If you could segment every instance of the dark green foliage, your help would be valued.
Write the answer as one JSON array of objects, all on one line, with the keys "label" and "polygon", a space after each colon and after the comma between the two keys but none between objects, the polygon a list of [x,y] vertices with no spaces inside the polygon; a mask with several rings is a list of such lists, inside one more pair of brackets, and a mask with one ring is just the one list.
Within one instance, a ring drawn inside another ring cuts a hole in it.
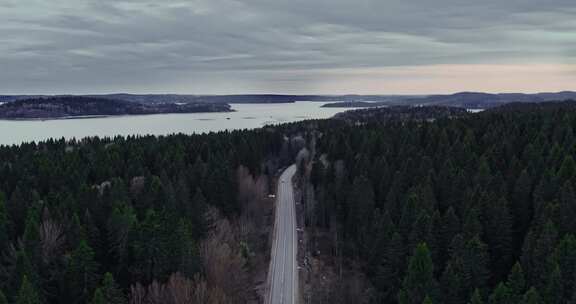
[{"label": "dark green foliage", "polygon": [[462,278],[461,274],[456,272],[452,264],[448,264],[440,279],[440,283],[442,290],[442,296],[445,304],[455,304],[462,303],[464,300],[463,290],[462,286],[463,286]]},{"label": "dark green foliage", "polygon": [[437,294],[437,284],[434,278],[434,268],[428,247],[423,243],[417,246],[412,257],[410,258],[406,274],[402,284],[402,288],[398,295],[398,303],[403,304],[419,304],[423,302],[427,296]]},{"label": "dark green foliage", "polygon": [[513,303],[520,303],[520,301],[525,292],[526,288],[526,282],[524,274],[521,265],[517,262],[513,267],[508,278],[507,285],[510,290],[511,297]]},{"label": "dark green foliage", "polygon": [[513,302],[512,297],[510,289],[504,283],[500,283],[496,288],[489,298],[489,303],[492,304],[508,304]]},{"label": "dark green foliage", "polygon": [[72,254],[66,270],[66,292],[68,292],[68,300],[72,303],[81,303],[89,300],[99,280],[98,270],[99,266],[95,260],[93,249],[87,244],[85,240],[81,240],[78,247]]},{"label": "dark green foliage", "polygon": [[[426,242],[434,265],[433,279],[439,283],[439,295],[429,295],[435,303],[464,303],[470,301],[476,289],[485,301],[521,303],[531,285],[536,289],[528,295],[537,302],[536,291],[543,303],[567,303],[576,293],[576,242],[573,237],[576,233],[576,164],[574,158],[574,130],[576,126],[576,112],[573,103],[528,107],[519,105],[458,119],[439,119],[433,122],[415,121],[379,121],[374,117],[359,118],[360,124],[328,122],[318,124],[317,128],[323,135],[316,140],[317,158],[311,174],[316,196],[330,203],[322,202],[322,214],[334,214],[338,224],[329,231],[336,231],[339,241],[334,252],[341,252],[364,270],[384,303],[391,303],[395,300],[387,295],[401,290],[400,281],[408,275],[405,259],[390,257],[391,236],[396,235],[395,246],[410,254],[420,242]],[[372,227],[368,231],[388,240],[375,247],[366,246],[368,237],[356,231],[366,226]],[[374,192],[374,205],[350,204],[371,193],[358,191],[359,180]],[[374,221],[363,214],[388,215],[393,224],[385,228],[368,224]],[[339,166],[338,183],[331,177],[326,168]],[[392,259],[405,266],[398,272],[390,263]],[[326,229],[326,225],[318,226],[311,224],[312,228]],[[369,255],[379,259],[365,259]]]},{"label": "dark green foliage", "polygon": [[123,304],[128,303],[122,291],[117,285],[111,273],[105,273],[101,286],[96,289],[95,293],[91,303],[94,304],[104,303],[109,304]]},{"label": "dark green foliage", "polygon": [[431,298],[429,297],[431,296],[426,296],[426,297],[422,303],[423,304],[433,304],[433,302]]},{"label": "dark green foliage", "polygon": [[[12,303],[16,300],[25,274],[42,301],[49,303],[86,303],[96,298],[95,288],[109,301],[105,273],[114,273],[114,291],[125,295],[131,285],[138,283],[146,285],[154,281],[163,282],[173,273],[178,272],[191,279],[202,272],[198,246],[212,225],[206,215],[207,209],[216,207],[229,216],[234,216],[241,210],[237,198],[236,169],[243,164],[255,177],[260,173],[262,164],[269,161],[273,173],[286,164],[277,161],[286,134],[297,127],[288,125],[276,129],[224,132],[218,134],[101,138],[90,138],[79,141],[52,140],[15,146],[0,146],[0,287]],[[292,161],[293,155],[286,154],[285,158]]]},{"label": "dark green foliage", "polygon": [[561,272],[559,266],[555,264],[547,275],[545,279],[546,285],[545,283],[544,298],[544,302],[551,304],[558,304],[562,303],[563,295],[564,294],[563,287],[564,285],[562,279]]},{"label": "dark green foliage", "polygon": [[1,191],[0,194],[0,252],[8,246],[10,234],[9,230],[10,228],[10,224],[6,208],[4,195]]},{"label": "dark green foliage", "polygon": [[8,304],[8,301],[6,297],[2,291],[1,289],[0,292],[0,304]]},{"label": "dark green foliage", "polygon": [[540,295],[534,287],[531,287],[524,296],[522,302],[524,304],[541,304],[546,302],[542,302]]},{"label": "dark green foliage", "polygon": [[25,274],[22,279],[22,283],[17,296],[15,303],[18,304],[38,304],[42,303],[40,300],[39,296],[36,289],[33,284],[30,283],[27,276]]},{"label": "dark green foliage", "polygon": [[97,288],[94,294],[94,296],[90,304],[108,304],[100,288]]},{"label": "dark green foliage", "polygon": [[476,288],[469,302],[467,303],[472,304],[482,304],[484,303],[482,299],[482,297],[479,290],[477,289]]},{"label": "dark green foliage", "polygon": [[[53,303],[85,302],[105,298],[104,273],[113,273],[119,290],[127,291],[134,283],[149,284],[152,280],[164,281],[175,271],[190,279],[202,272],[198,246],[212,226],[205,211],[216,206],[225,216],[233,217],[241,211],[235,172],[240,165],[248,166],[251,173],[272,172],[294,160],[292,153],[304,146],[304,142],[292,143],[283,139],[296,134],[315,142],[310,184],[301,185],[313,193],[314,206],[307,215],[306,228],[319,229],[331,247],[321,254],[333,254],[339,263],[357,266],[369,278],[379,303],[456,303],[509,302],[514,303],[568,303],[576,298],[576,230],[576,165],[573,158],[576,112],[570,104],[543,106],[513,106],[454,119],[379,122],[374,116],[365,124],[349,124],[336,120],[300,123],[259,130],[188,136],[94,138],[77,141],[56,140],[0,148],[0,193],[0,236],[1,287],[9,300],[16,301],[25,274],[42,301]],[[41,249],[43,224],[48,222],[63,229],[62,242],[56,242],[55,258],[46,263]],[[426,243],[425,255],[419,243]]]}]

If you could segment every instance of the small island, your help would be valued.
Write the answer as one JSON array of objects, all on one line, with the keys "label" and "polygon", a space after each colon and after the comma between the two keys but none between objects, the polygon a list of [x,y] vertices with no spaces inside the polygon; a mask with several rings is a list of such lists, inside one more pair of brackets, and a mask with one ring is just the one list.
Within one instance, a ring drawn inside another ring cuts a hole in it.
[{"label": "small island", "polygon": [[0,105],[0,119],[10,120],[43,119],[41,120],[52,119],[83,118],[107,116],[164,114],[184,113],[232,112],[231,105],[222,103],[218,104],[206,103],[149,103],[145,104],[113,99],[76,96],[58,96],[60,97],[36,98],[26,99],[5,103]]}]

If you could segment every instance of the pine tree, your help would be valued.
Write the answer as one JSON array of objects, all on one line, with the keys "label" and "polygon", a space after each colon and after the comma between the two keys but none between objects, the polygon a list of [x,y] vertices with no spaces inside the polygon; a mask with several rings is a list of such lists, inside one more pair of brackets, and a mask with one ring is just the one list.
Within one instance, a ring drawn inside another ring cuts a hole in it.
[{"label": "pine tree", "polygon": [[[525,304],[543,304],[543,303],[539,294],[535,288],[533,287],[531,287],[526,293],[523,298],[522,303]],[[547,302],[544,303],[548,304]]]},{"label": "pine tree", "polygon": [[14,233],[20,235],[24,230],[24,226],[28,208],[29,205],[27,196],[22,191],[20,186],[17,186],[12,193],[9,199],[6,204],[6,207],[10,218],[14,224]]},{"label": "pine tree", "polygon": [[528,276],[528,281],[530,285],[537,284],[538,288],[544,288],[540,285],[542,281],[541,278],[546,277],[547,273],[547,266],[546,261],[555,248],[558,236],[558,232],[555,225],[551,220],[547,220],[540,233],[530,232],[526,238],[525,245],[523,249],[522,264]]},{"label": "pine tree", "polygon": [[29,284],[33,285],[37,289],[40,283],[40,277],[35,266],[27,254],[25,250],[22,249],[16,252],[16,260],[14,269],[11,271],[9,281],[7,287],[7,291],[13,294],[8,294],[9,298],[15,296],[14,292],[18,291],[22,284],[22,278],[25,277],[27,278]]},{"label": "pine tree", "polygon": [[476,236],[480,237],[482,235],[483,231],[482,223],[480,221],[480,213],[477,207],[471,207],[468,211],[463,224],[462,232],[465,239],[470,239]]},{"label": "pine tree", "polygon": [[179,265],[178,269],[181,274],[191,279],[195,276],[194,275],[200,271],[201,263],[198,250],[198,247],[193,237],[193,230],[190,226],[190,224],[182,219],[176,232],[176,236],[175,240],[178,244],[179,256]]},{"label": "pine tree", "polygon": [[512,297],[510,291],[510,289],[504,283],[500,283],[491,295],[489,299],[489,303],[492,304],[507,304],[512,303]]},{"label": "pine tree", "polygon": [[574,281],[576,274],[576,238],[571,234],[566,234],[561,240],[556,248],[552,254],[549,258],[550,262],[558,264],[561,274],[563,285],[564,297],[567,298],[574,293]]},{"label": "pine tree", "polygon": [[29,282],[28,278],[25,274],[22,279],[22,283],[18,293],[18,295],[16,299],[16,304],[40,304],[41,302],[38,294],[34,286]]},{"label": "pine tree", "polygon": [[127,255],[129,242],[131,234],[136,226],[138,221],[135,211],[131,206],[125,203],[117,203],[112,212],[108,220],[108,230],[109,234],[108,236],[112,253],[116,256],[117,261],[122,262],[124,261]]},{"label": "pine tree", "polygon": [[441,223],[440,233],[436,236],[438,239],[437,243],[440,248],[440,255],[439,259],[442,266],[446,264],[449,256],[448,251],[451,242],[453,238],[457,235],[460,230],[460,221],[458,217],[455,212],[454,208],[450,207],[446,212],[442,218]]},{"label": "pine tree", "polygon": [[576,233],[576,224],[574,220],[576,217],[576,196],[571,182],[567,180],[561,190],[560,199],[560,208],[559,212],[560,220],[559,231],[565,233]]},{"label": "pine tree", "polygon": [[512,229],[512,221],[508,207],[508,203],[505,198],[502,198],[495,203],[488,202],[485,207],[486,208],[485,229],[485,235],[490,251],[492,269],[494,269],[496,279],[504,279],[506,271],[511,264],[513,247],[512,240],[513,240]]},{"label": "pine tree", "polygon": [[8,304],[8,301],[6,297],[2,291],[1,289],[0,292],[0,304]]},{"label": "pine tree", "polygon": [[410,259],[408,267],[402,286],[402,288],[398,295],[398,302],[401,304],[421,304],[427,295],[436,295],[436,283],[434,279],[434,269],[430,253],[426,244],[422,243],[415,248],[413,256]]},{"label": "pine tree", "polygon": [[470,299],[469,304],[483,304],[482,296],[481,295],[479,289],[475,289],[475,290],[472,295],[471,300]]},{"label": "pine tree", "polygon": [[576,163],[572,157],[571,155],[567,155],[564,159],[559,170],[558,169],[557,175],[559,178],[561,183],[572,180],[576,174]]},{"label": "pine tree", "polygon": [[471,294],[475,287],[482,289],[486,287],[489,276],[488,261],[488,254],[486,245],[482,242],[478,236],[476,236],[466,242],[464,246],[462,254],[460,257],[462,264],[463,282],[465,294]]},{"label": "pine tree", "polygon": [[94,259],[94,253],[92,249],[85,240],[81,240],[77,249],[72,254],[66,272],[66,281],[69,287],[67,291],[69,294],[69,303],[80,303],[88,300],[94,289],[98,283],[98,276],[97,272],[99,267],[97,263]]},{"label": "pine tree", "polygon": [[507,284],[510,290],[510,293],[512,297],[512,303],[520,303],[520,301],[525,292],[526,288],[526,282],[522,268],[520,264],[516,263],[513,267],[508,278]]},{"label": "pine tree", "polygon": [[511,206],[511,210],[515,217],[514,230],[517,241],[522,236],[528,228],[532,214],[532,204],[531,200],[532,184],[531,178],[527,170],[523,170],[514,187],[513,198]]},{"label": "pine tree", "polygon": [[125,297],[121,289],[117,285],[111,273],[106,273],[104,276],[101,287],[97,288],[94,295],[93,304],[98,303],[95,301],[99,298],[102,298],[106,304],[124,304],[127,302]]},{"label": "pine tree", "polygon": [[205,216],[206,210],[206,203],[207,205],[206,199],[202,192],[201,188],[197,188],[188,211],[190,218],[195,225],[194,229],[195,233],[194,235],[198,238],[203,236],[207,231],[210,224],[206,222]]},{"label": "pine tree", "polygon": [[385,295],[382,296],[390,301],[393,301],[397,295],[397,291],[400,286],[400,279],[404,265],[406,252],[402,237],[398,232],[395,232],[385,249],[384,259],[378,269],[376,279],[376,285],[380,291]]},{"label": "pine tree", "polygon": [[24,233],[22,238],[24,247],[28,255],[34,263],[37,262],[40,256],[40,245],[39,222],[40,218],[39,211],[33,208],[29,210],[26,222],[25,227]]},{"label": "pine tree", "polygon": [[455,271],[454,266],[450,263],[449,263],[442,275],[440,280],[442,291],[443,299],[445,304],[459,304],[464,302],[462,287],[462,279],[459,273]]},{"label": "pine tree", "polygon": [[544,302],[548,304],[558,304],[562,303],[563,287],[563,283],[559,266],[557,264],[552,267],[552,271],[548,275],[546,281]]},{"label": "pine tree", "polygon": [[354,180],[350,194],[347,201],[349,216],[347,224],[347,230],[354,239],[360,239],[363,234],[367,232],[367,224],[374,210],[374,192],[369,180],[364,177],[359,177]]},{"label": "pine tree", "polygon": [[0,252],[2,252],[7,246],[10,240],[10,223],[9,221],[5,203],[4,195],[1,191],[0,194]]},{"label": "pine tree", "polygon": [[94,296],[90,304],[109,304],[106,300],[100,288],[97,288],[94,294]]}]

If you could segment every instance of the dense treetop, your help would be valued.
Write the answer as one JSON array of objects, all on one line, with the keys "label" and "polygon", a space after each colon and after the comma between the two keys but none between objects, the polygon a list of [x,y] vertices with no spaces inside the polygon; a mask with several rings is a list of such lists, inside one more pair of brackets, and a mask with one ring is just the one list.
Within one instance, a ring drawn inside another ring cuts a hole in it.
[{"label": "dense treetop", "polygon": [[314,211],[306,216],[308,229],[317,229],[339,234],[337,243],[328,254],[345,257],[353,264],[359,264],[374,288],[372,301],[376,303],[572,303],[576,298],[575,278],[576,256],[576,163],[574,159],[576,144],[576,113],[573,103],[561,103],[526,105],[513,104],[501,109],[455,118],[442,118],[435,121],[381,121],[368,114],[368,123],[353,124],[331,121],[321,122],[315,146],[316,152],[309,175],[309,187],[313,187],[313,195],[307,195],[306,206]]},{"label": "dense treetop", "polygon": [[[0,147],[0,292],[0,302],[5,297],[11,303],[124,303],[127,293],[134,297],[142,293],[152,298],[152,291],[142,292],[145,285],[150,291],[170,279],[165,290],[182,290],[187,283],[202,286],[207,275],[201,260],[200,243],[213,229],[214,222],[207,211],[212,208],[231,220],[243,212],[238,188],[237,169],[245,166],[251,176],[268,175],[268,171],[275,172],[282,149],[286,149],[286,141],[281,132],[270,128],[251,131],[234,131],[192,136],[89,138],[78,141],[50,140],[45,142]],[[235,256],[235,247],[217,253]],[[239,257],[238,266],[243,268],[245,257]],[[230,241],[234,246],[239,245],[238,241]],[[220,241],[216,245],[228,245]]]}]

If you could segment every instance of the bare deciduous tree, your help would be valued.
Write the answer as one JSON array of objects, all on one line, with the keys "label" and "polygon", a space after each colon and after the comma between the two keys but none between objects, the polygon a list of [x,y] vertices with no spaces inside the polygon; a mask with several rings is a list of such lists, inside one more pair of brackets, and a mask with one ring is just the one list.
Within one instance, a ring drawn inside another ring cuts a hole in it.
[{"label": "bare deciduous tree", "polygon": [[61,255],[64,249],[65,243],[65,238],[64,229],[62,225],[49,218],[43,221],[40,226],[39,232],[40,236],[42,259],[44,263],[48,264]]}]

